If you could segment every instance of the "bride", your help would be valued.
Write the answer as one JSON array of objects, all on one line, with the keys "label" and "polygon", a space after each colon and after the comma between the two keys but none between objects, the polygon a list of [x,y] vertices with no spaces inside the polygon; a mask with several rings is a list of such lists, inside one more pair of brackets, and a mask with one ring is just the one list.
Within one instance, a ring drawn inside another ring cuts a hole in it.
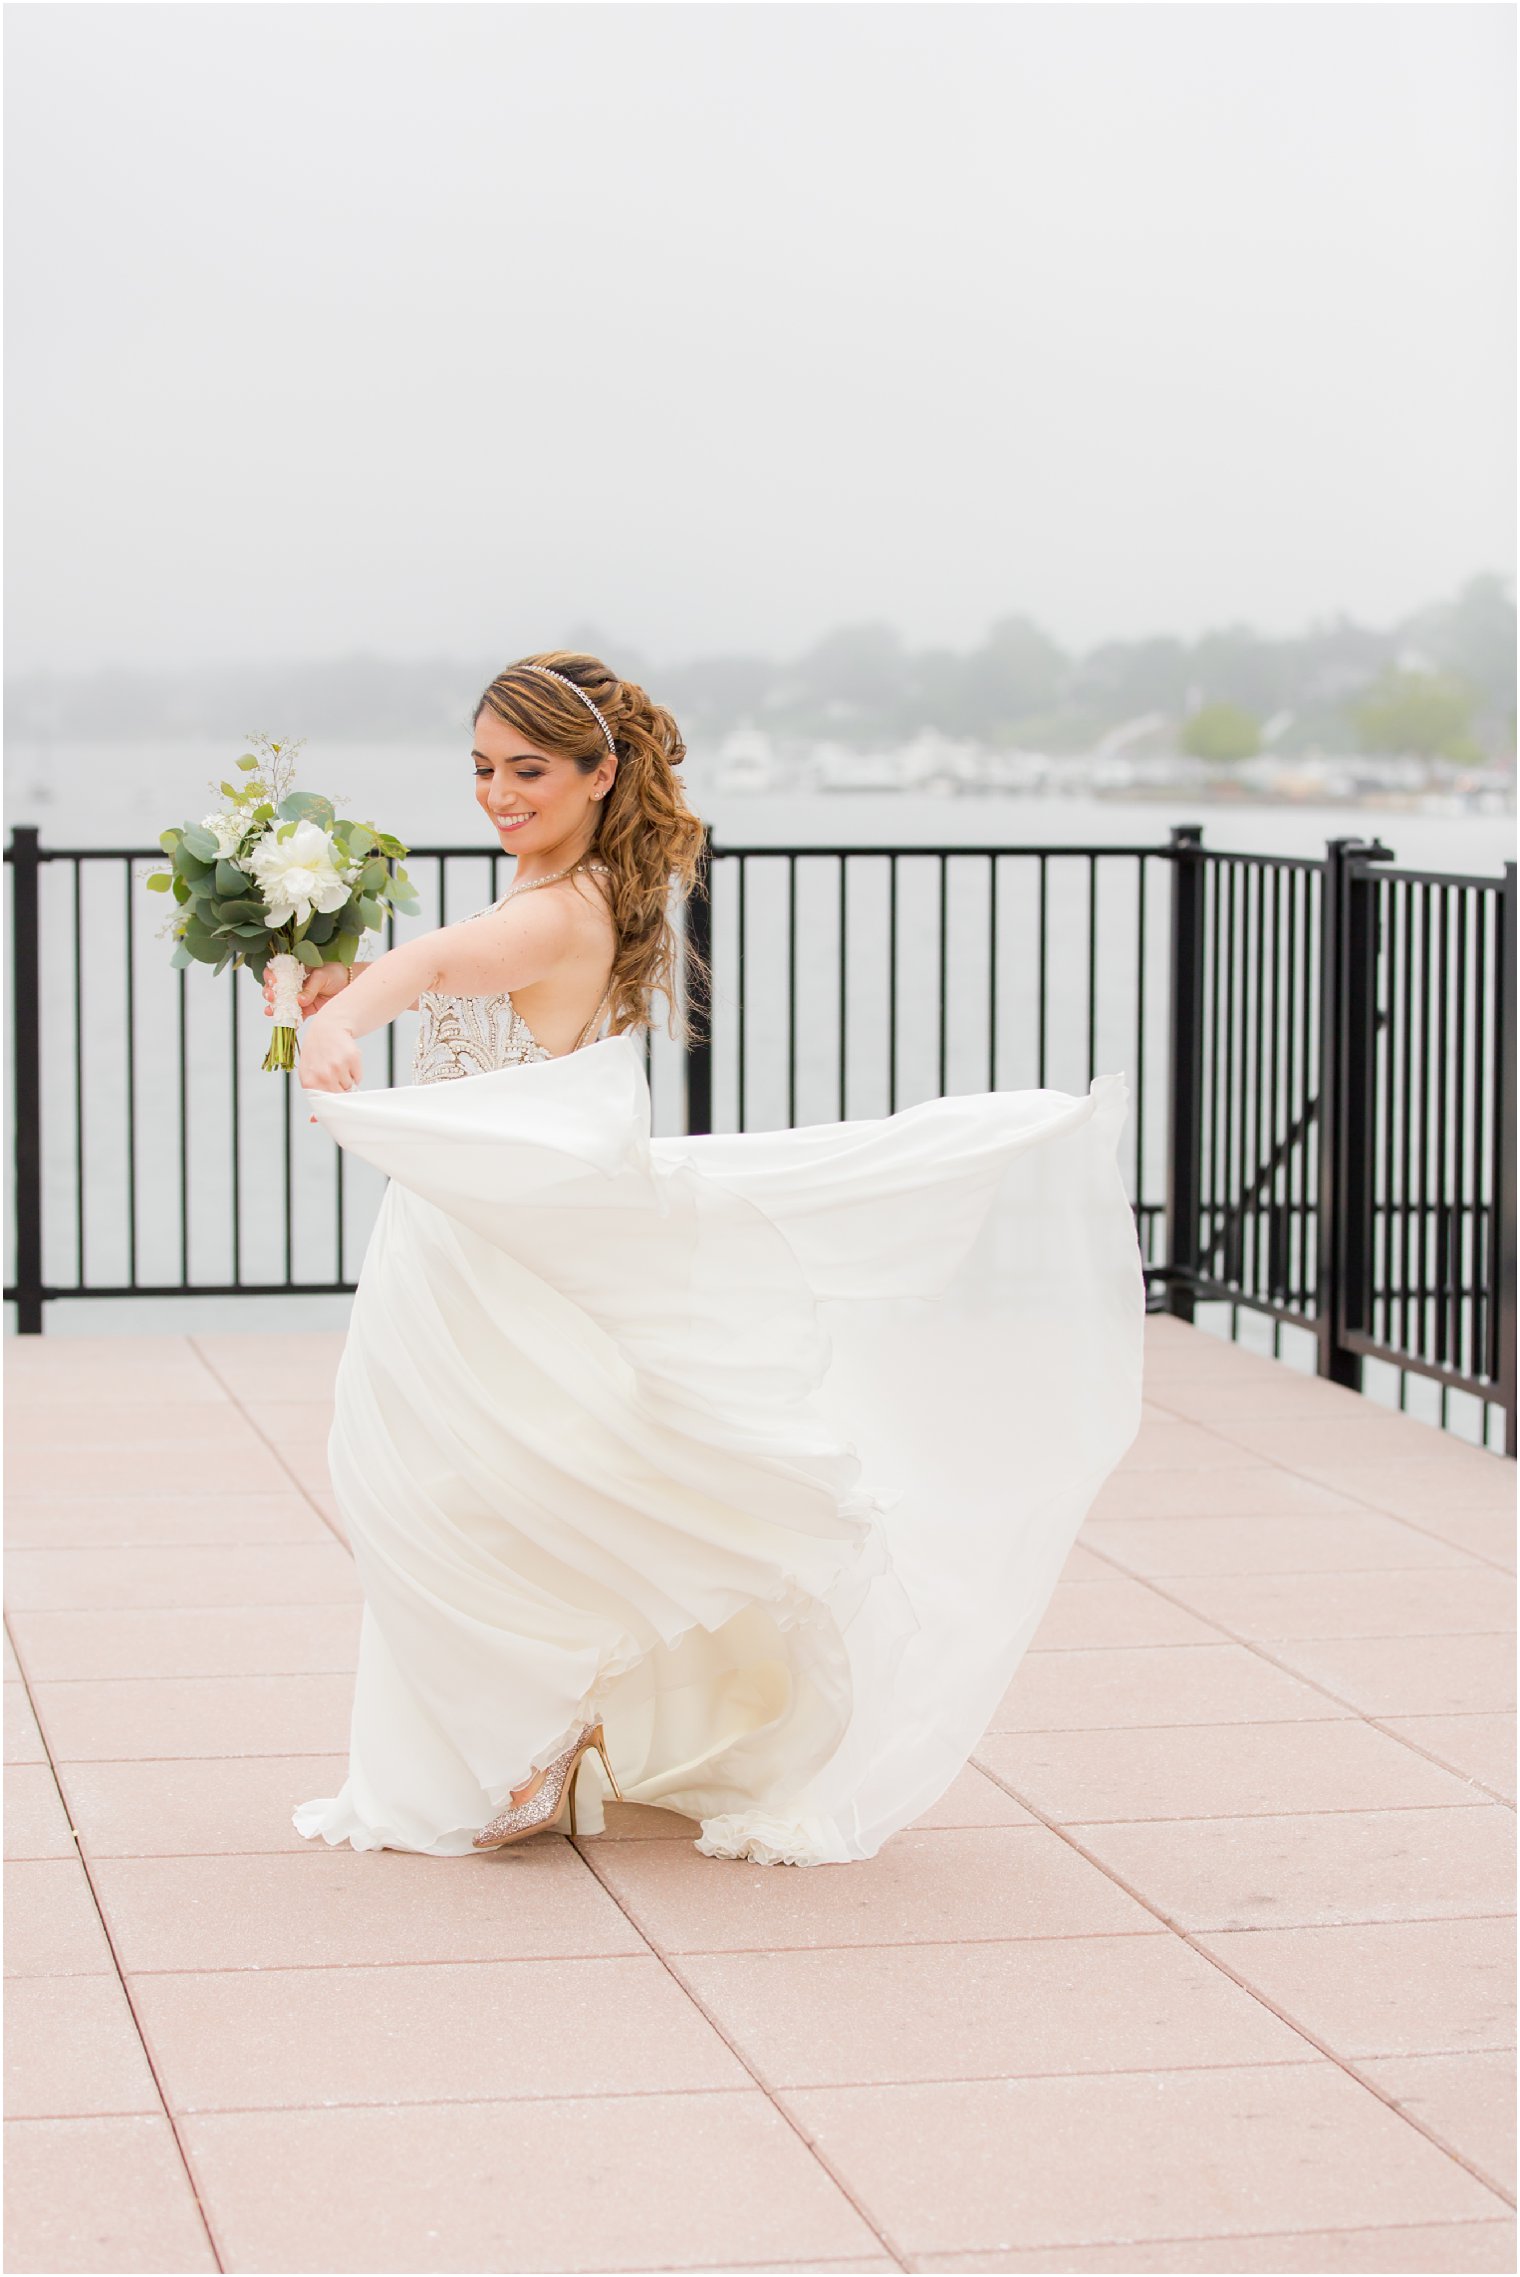
[{"label": "bride", "polygon": [[[316,1123],[387,1176],[336,1379],[328,1460],[364,1597],[347,1777],[339,1794],[299,1805],[296,1830],[335,1843],[462,1856],[559,1827],[599,1833],[605,1793],[687,1814],[707,1856],[806,1865],[862,1860],[932,1805],[966,1762],[1035,1632],[1088,1506],[1139,1427],[1144,1291],[1137,1236],[1115,1157],[1128,1099],[1121,1074],[1099,1076],[1084,1097],[1044,1089],[936,1098],[884,1118],[730,1135],[652,1138],[643,1043],[656,991],[676,1002],[671,885],[692,886],[702,830],[676,779],[685,748],[672,715],[591,656],[554,650],[510,665],[482,695],[472,729],[476,801],[516,866],[512,888],[486,910],[397,946],[364,968],[323,967],[306,983],[299,1071]],[[410,1008],[421,1014],[411,1083],[363,1092],[358,1040]]]}]

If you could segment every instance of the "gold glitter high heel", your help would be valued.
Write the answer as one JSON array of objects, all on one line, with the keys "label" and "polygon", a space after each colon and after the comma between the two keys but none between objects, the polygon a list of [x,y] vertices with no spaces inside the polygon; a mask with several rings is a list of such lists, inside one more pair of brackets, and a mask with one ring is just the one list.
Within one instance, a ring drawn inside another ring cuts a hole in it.
[{"label": "gold glitter high heel", "polygon": [[506,1807],[472,1838],[472,1847],[481,1850],[499,1848],[556,1826],[568,1799],[570,1836],[573,1840],[576,1832],[575,1785],[580,1764],[586,1752],[595,1747],[615,1799],[622,1801],[621,1792],[607,1757],[601,1722],[585,1728],[573,1743],[545,1768],[539,1788],[523,1804]]}]

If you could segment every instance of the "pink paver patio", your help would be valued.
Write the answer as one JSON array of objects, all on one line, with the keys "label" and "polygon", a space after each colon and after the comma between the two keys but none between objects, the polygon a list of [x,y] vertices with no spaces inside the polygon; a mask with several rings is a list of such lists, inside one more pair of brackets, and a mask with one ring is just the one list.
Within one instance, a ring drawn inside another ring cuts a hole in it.
[{"label": "pink paver patio", "polygon": [[[302,1844],[290,1809],[341,1781],[360,1600],[322,1460],[337,1334],[13,1339],[7,1344],[7,2268],[12,2272],[741,2270],[1483,2271],[1515,2268],[1512,1997],[1514,1464],[1169,1319],[1150,1320],[1143,1430],[1091,1515],[1036,1642],[969,1768],[931,1814],[864,1866],[796,1872],[704,1860],[670,1814],[613,1809],[607,1838],[445,1861]],[[175,1492],[175,1455],[213,1445],[224,1474],[215,1497]]]}]

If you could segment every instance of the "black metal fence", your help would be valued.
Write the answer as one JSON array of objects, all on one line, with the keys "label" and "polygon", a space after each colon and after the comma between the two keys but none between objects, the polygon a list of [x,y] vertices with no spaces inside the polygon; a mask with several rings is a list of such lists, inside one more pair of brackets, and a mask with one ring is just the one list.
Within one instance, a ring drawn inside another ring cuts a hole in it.
[{"label": "black metal fence", "polygon": [[[1369,1359],[1398,1370],[1400,1405],[1416,1377],[1473,1400],[1484,1440],[1515,1453],[1515,880],[1395,870],[1385,846],[1335,839],[1320,860],[1216,852],[1188,825],[1163,845],[783,848],[711,844],[681,922],[712,963],[715,987],[687,1051],[657,1025],[644,1039],[657,1131],[750,1130],[880,1114],[945,1092],[1038,1086],[1081,1092],[1098,1072],[1123,1071],[1132,1100],[1123,1161],[1153,1305],[1192,1319],[1199,1305],[1227,1304],[1232,1334],[1246,1312],[1313,1335],[1318,1372],[1357,1387]],[[352,1289],[381,1184],[310,1131],[301,1087],[257,1072],[268,1026],[247,976],[188,982],[146,938],[161,913],[139,882],[158,849],[54,850],[20,827],[11,838],[12,1264],[5,1291],[22,1333],[41,1330],[46,1304],[67,1298],[342,1294]],[[482,906],[500,890],[501,855],[439,846],[409,856],[428,927]],[[405,1082],[410,1015],[363,1042],[369,1081]]]}]

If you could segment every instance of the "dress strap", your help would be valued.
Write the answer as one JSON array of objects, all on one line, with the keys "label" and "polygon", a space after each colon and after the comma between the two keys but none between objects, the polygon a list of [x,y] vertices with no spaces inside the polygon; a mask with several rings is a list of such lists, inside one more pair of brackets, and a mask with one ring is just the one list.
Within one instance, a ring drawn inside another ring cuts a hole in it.
[{"label": "dress strap", "polygon": [[612,995],[612,987],[610,981],[608,987],[595,1010],[580,1032],[571,1050],[579,1050],[583,1046],[588,1034],[597,1024]]}]

